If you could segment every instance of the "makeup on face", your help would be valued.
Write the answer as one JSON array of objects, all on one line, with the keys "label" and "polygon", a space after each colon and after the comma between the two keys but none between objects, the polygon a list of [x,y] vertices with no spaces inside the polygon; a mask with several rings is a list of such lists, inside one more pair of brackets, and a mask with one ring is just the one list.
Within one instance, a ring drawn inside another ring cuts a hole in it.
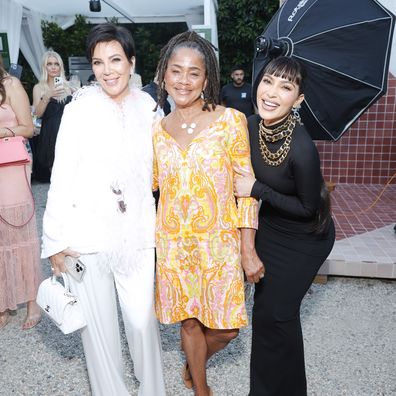
[{"label": "makeup on face", "polygon": [[92,68],[97,81],[107,95],[117,102],[121,102],[128,93],[129,91],[129,82],[132,66],[133,68],[134,58],[129,61],[121,45],[118,41],[111,41],[109,42],[99,42],[94,49],[92,59]]},{"label": "makeup on face", "polygon": [[169,60],[164,79],[167,92],[172,97],[176,104],[185,107],[194,103],[200,96],[206,85],[206,75],[205,64],[201,54],[195,49],[182,47],[176,50]]},{"label": "makeup on face", "polygon": [[284,78],[265,74],[264,75],[257,89],[257,103],[258,111],[266,126],[275,124],[287,117],[293,107],[297,106],[304,100],[304,95],[299,93],[299,86],[295,83]]}]

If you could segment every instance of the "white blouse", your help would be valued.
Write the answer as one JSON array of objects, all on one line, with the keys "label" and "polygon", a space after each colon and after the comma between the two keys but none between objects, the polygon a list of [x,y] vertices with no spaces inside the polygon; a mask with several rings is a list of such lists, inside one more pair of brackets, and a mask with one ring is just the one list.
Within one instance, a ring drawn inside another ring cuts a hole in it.
[{"label": "white blouse", "polygon": [[100,253],[103,265],[108,269],[126,272],[138,265],[139,250],[154,247],[155,219],[155,205],[152,193],[152,169],[153,159],[152,136],[152,123],[162,114],[154,112],[155,103],[149,95],[133,87],[120,105],[107,96],[98,85],[79,90],[71,103],[66,106],[58,134],[55,152],[55,159],[43,222],[43,234],[42,257],[46,258],[63,250],[69,248],[83,254]]}]

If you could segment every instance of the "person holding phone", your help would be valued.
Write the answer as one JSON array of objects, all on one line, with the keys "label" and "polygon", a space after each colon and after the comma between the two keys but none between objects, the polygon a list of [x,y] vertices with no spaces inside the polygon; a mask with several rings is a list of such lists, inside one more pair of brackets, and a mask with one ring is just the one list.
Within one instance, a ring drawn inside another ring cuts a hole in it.
[{"label": "person holding phone", "polygon": [[71,89],[65,77],[63,62],[59,54],[54,51],[50,50],[43,55],[41,67],[41,74],[40,81],[33,87],[33,106],[35,115],[42,119],[40,134],[38,137],[33,139],[32,147],[34,160],[33,169],[33,178],[41,182],[47,182],[49,181],[54,160],[54,154],[58,131],[65,106],[71,99]]},{"label": "person holding phone", "polygon": [[149,95],[129,85],[130,74],[135,62],[135,46],[130,32],[123,27],[110,24],[101,24],[93,28],[87,38],[87,55],[98,83],[79,90],[65,109],[59,131],[48,199],[43,221],[43,258],[49,257],[54,275],[69,271],[72,291],[79,299],[87,324],[81,333],[91,387],[93,395],[114,396],[127,396],[129,392],[124,380],[116,298],[117,292],[135,374],[139,382],[139,396],[166,396],[162,368],[160,338],[154,310],[154,258],[155,204],[152,192],[153,157],[152,127],[155,117],[163,115],[152,111],[156,104]]}]

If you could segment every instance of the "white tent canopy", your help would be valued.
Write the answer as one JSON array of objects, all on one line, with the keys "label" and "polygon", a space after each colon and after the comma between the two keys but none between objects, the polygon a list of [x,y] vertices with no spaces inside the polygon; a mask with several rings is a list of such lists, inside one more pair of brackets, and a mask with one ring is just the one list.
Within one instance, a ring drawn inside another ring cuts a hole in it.
[{"label": "white tent canopy", "polygon": [[61,20],[74,19],[74,15],[78,14],[83,15],[92,20],[104,19],[106,17],[121,17],[126,16],[136,23],[147,22],[174,22],[187,21],[190,16],[194,17],[198,20],[204,16],[204,0],[171,0],[166,2],[159,0],[101,0],[101,12],[89,12],[89,0],[67,0],[63,1],[37,0],[13,0],[21,3],[25,7],[51,17],[56,20]]},{"label": "white tent canopy", "polygon": [[203,33],[216,47],[218,46],[216,17],[217,5],[217,0],[157,0],[101,0],[101,12],[89,12],[89,0],[0,0],[0,32],[7,32],[11,63],[17,63],[19,48],[21,50],[36,76],[39,77],[40,61],[45,50],[41,30],[41,19],[57,22],[64,30],[72,25],[77,14],[85,16],[92,23],[106,22],[106,18],[116,17],[120,23],[127,23],[131,21],[135,23],[162,22],[186,22],[188,28]]}]

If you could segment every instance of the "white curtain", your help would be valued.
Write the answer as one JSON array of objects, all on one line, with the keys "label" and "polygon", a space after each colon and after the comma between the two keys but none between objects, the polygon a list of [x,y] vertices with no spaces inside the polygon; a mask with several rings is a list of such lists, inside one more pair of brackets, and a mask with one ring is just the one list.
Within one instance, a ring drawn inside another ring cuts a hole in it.
[{"label": "white curtain", "polygon": [[10,58],[11,63],[17,63],[18,59],[20,39],[22,16],[22,5],[11,0],[0,0],[0,32],[6,32],[8,37],[8,41]]},{"label": "white curtain", "polygon": [[39,79],[40,73],[40,67],[42,56],[45,51],[42,34],[41,25],[41,15],[34,11],[24,9],[21,29],[20,48],[25,58],[31,67],[33,72],[37,79]]}]

